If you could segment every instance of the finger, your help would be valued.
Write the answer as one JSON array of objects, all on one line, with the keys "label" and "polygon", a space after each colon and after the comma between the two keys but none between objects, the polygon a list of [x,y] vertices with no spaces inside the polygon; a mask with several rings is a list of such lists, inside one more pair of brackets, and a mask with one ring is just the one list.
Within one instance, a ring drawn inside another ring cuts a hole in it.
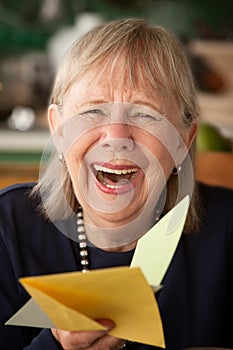
[{"label": "finger", "polygon": [[83,331],[77,332],[67,331],[56,329],[51,329],[52,333],[56,339],[60,342],[64,349],[68,349],[71,347],[85,348],[89,347],[99,339],[103,337],[107,334],[107,332],[114,328],[115,325],[113,321],[108,319],[102,318],[102,319],[95,320],[107,328],[105,329],[107,330],[93,331]]},{"label": "finger", "polygon": [[108,331],[112,330],[115,326],[115,324],[112,320],[104,318],[100,318],[102,319],[96,319],[95,321],[99,323],[108,329],[106,330]]},{"label": "finger", "polygon": [[81,347],[82,346],[87,347],[87,343],[90,346],[98,340],[106,335],[108,331],[112,330],[115,326],[115,324],[112,320],[104,318],[100,318],[102,319],[98,319],[95,321],[106,327],[106,330],[102,331],[95,331],[77,332],[76,334],[77,338],[77,342],[78,340]]},{"label": "finger", "polygon": [[[82,331],[78,332],[66,331],[57,329],[53,329],[51,330],[56,339],[57,339],[64,349],[68,349],[72,348],[79,349],[88,348],[99,339],[105,336],[109,330],[109,329],[102,331]],[[112,326],[112,322],[111,324],[107,322],[103,322],[107,325]]]},{"label": "finger", "polygon": [[105,335],[97,340],[93,343],[91,345],[88,349],[93,350],[104,350],[106,349],[117,350],[121,349],[124,344],[125,344],[126,340],[121,339],[113,337],[109,335]]}]

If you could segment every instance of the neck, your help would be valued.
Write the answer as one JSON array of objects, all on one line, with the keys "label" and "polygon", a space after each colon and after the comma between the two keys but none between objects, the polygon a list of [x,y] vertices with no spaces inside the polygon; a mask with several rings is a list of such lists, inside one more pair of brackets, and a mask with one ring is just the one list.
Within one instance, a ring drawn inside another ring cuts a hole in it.
[{"label": "neck", "polygon": [[137,240],[149,230],[156,222],[154,213],[154,209],[153,212],[147,212],[147,214],[143,213],[139,215],[132,221],[128,223],[122,223],[118,226],[114,226],[114,223],[108,226],[107,225],[103,226],[105,222],[101,222],[98,220],[87,220],[84,212],[84,218],[86,233],[88,239],[92,244],[101,249],[108,251],[128,251],[135,248],[137,243]]},{"label": "neck", "polygon": [[112,247],[98,247],[104,251],[111,252],[125,252],[135,249],[137,244],[137,241],[134,241],[134,242],[120,246]]}]

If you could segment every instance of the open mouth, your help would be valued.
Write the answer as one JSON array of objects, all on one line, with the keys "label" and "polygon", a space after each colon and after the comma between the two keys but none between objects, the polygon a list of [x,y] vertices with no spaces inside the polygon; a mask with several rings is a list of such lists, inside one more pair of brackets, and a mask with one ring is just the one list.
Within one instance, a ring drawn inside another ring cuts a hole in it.
[{"label": "open mouth", "polygon": [[98,183],[101,185],[102,189],[104,187],[110,190],[116,191],[117,190],[123,190],[125,191],[132,187],[132,186],[136,180],[139,174],[139,168],[134,166],[121,166],[117,165],[113,166],[111,165],[107,165],[103,166],[98,164],[93,164],[93,167],[94,173]]}]

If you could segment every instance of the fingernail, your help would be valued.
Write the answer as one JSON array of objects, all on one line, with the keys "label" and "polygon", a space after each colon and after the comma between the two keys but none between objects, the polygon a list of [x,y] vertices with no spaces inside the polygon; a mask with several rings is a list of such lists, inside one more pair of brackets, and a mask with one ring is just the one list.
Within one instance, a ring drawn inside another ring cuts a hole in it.
[{"label": "fingernail", "polygon": [[115,326],[115,324],[112,320],[108,319],[100,319],[96,320],[97,322],[106,327],[108,331],[113,329]]}]

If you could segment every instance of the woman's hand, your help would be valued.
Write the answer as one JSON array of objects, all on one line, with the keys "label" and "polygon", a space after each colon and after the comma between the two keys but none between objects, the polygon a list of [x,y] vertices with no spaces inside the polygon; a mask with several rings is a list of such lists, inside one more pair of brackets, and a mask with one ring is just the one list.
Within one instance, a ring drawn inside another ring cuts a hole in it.
[{"label": "woman's hand", "polygon": [[107,330],[101,331],[67,331],[56,329],[51,329],[51,331],[56,340],[60,343],[64,350],[81,350],[85,349],[96,350],[119,350],[125,342],[124,340],[113,337],[107,334],[107,332],[114,328],[115,325],[114,322],[108,319],[101,319],[96,321],[98,322],[107,328]]}]

